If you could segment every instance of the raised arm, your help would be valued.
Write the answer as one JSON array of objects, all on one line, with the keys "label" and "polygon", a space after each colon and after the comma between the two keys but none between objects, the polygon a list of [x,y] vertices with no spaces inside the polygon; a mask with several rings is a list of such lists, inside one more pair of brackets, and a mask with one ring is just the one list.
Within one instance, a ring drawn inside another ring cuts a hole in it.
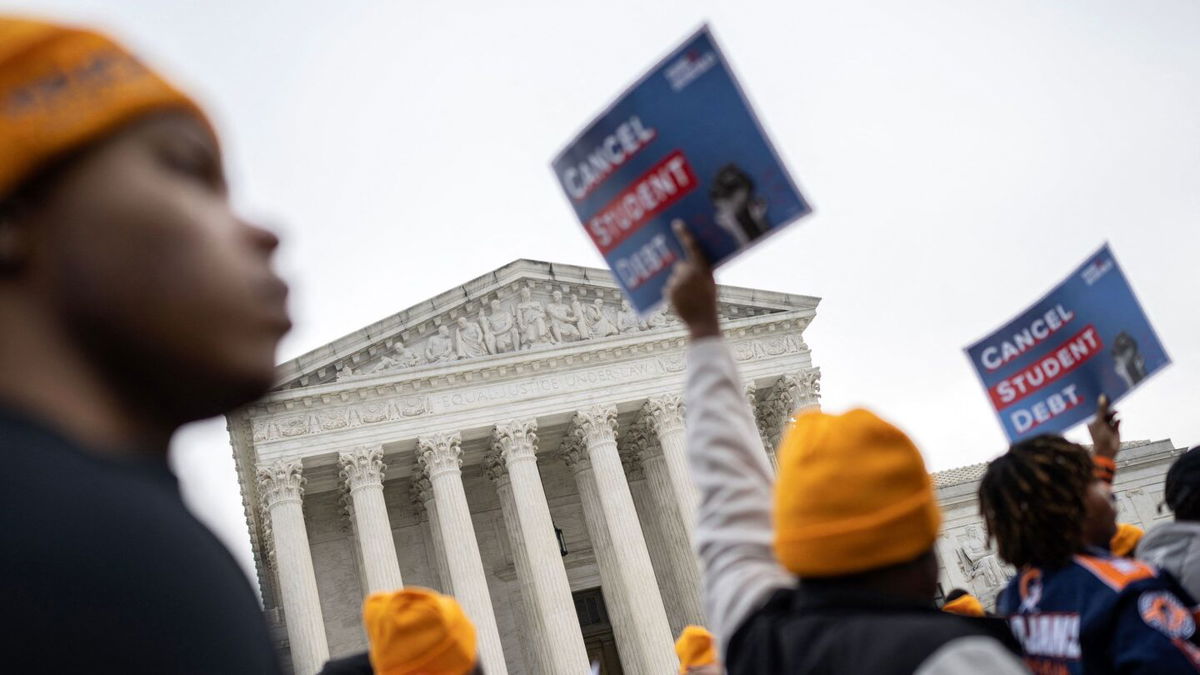
[{"label": "raised arm", "polygon": [[795,585],[795,579],[776,562],[772,547],[772,504],[773,473],[764,451],[736,366],[721,336],[716,304],[717,290],[709,266],[690,235],[679,226],[675,231],[688,250],[688,260],[677,265],[667,288],[675,311],[688,327],[690,340],[685,397],[687,453],[690,472],[699,492],[696,539],[703,574],[705,610],[710,627],[724,650],[737,627],[778,588]]},{"label": "raised arm", "polygon": [[1094,473],[1097,479],[1103,480],[1111,485],[1114,481],[1116,467],[1115,460],[1120,448],[1120,420],[1116,418],[1116,411],[1112,410],[1107,396],[1101,395],[1096,416],[1087,426],[1093,442],[1093,451]]}]

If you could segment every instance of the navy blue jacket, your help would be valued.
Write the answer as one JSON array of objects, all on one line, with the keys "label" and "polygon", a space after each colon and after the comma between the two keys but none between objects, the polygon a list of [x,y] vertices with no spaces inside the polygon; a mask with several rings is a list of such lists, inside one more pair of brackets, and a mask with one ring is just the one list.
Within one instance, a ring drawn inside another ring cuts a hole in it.
[{"label": "navy blue jacket", "polygon": [[1076,556],[1069,565],[1055,569],[1028,567],[1020,571],[1002,592],[997,607],[1008,618],[1011,630],[1026,651],[1026,663],[1034,674],[1065,675],[1123,673],[1167,674],[1200,672],[1200,650],[1196,645],[1196,624],[1192,609],[1193,601],[1171,576],[1141,561],[1113,557],[1098,549]]}]

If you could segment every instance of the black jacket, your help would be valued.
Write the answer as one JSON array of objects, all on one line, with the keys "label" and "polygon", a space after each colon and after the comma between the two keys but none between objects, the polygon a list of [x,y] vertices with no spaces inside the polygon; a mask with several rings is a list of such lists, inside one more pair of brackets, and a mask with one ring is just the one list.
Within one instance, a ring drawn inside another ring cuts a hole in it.
[{"label": "black jacket", "polygon": [[91,453],[49,427],[0,406],[0,580],[0,656],[0,673],[105,673],[170,675],[271,675],[281,672],[265,621],[249,580],[226,547],[186,509],[177,483],[164,458],[118,459]]},{"label": "black jacket", "polygon": [[778,590],[763,608],[751,615],[734,634],[729,644],[726,665],[729,675],[771,674],[864,673],[883,675],[913,673],[931,655],[953,639],[975,636],[993,637],[1014,654],[1019,655],[1019,648],[1003,619],[974,619],[942,612],[929,605],[874,594],[806,588],[802,584],[800,588]]},{"label": "black jacket", "polygon": [[328,660],[318,675],[373,675],[374,671],[370,662],[368,653],[364,652],[346,657]]}]

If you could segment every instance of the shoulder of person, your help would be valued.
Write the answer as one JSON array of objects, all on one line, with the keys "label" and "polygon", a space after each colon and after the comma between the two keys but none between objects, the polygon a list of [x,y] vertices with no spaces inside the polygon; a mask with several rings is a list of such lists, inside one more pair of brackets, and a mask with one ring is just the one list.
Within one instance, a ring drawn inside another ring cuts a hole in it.
[{"label": "shoulder of person", "polygon": [[945,644],[927,658],[915,672],[915,675],[956,675],[962,673],[974,673],[978,675],[1015,675],[1028,672],[1020,658],[995,639],[983,636],[976,635],[958,638]]},{"label": "shoulder of person", "polygon": [[1139,560],[1080,554],[1075,556],[1074,561],[1077,566],[1088,573],[1090,577],[1100,582],[1116,593],[1120,593],[1133,584],[1147,580],[1159,578],[1160,574],[1159,570],[1154,566]]},{"label": "shoulder of person", "polygon": [[806,634],[814,623],[835,623],[838,627],[835,631],[853,640],[870,634],[872,650],[915,665],[921,663],[946,645],[968,638],[978,638],[1011,655],[1021,655],[1020,645],[1013,636],[1006,620],[995,617],[965,617],[940,611],[932,608],[881,606],[876,608],[827,606],[819,609],[804,609],[794,606],[801,589],[780,589],[756,612],[749,617],[736,632],[730,646],[730,656],[748,649],[787,649],[784,644],[790,642],[785,636],[799,637]]}]

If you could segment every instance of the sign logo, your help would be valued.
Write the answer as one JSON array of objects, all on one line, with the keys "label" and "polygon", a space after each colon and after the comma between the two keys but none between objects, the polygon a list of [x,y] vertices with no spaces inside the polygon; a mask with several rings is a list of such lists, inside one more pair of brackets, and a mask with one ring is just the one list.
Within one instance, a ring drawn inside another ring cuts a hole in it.
[{"label": "sign logo", "polygon": [[666,68],[665,74],[673,90],[680,91],[715,65],[717,59],[715,54],[711,51],[702,53],[692,50]]}]

